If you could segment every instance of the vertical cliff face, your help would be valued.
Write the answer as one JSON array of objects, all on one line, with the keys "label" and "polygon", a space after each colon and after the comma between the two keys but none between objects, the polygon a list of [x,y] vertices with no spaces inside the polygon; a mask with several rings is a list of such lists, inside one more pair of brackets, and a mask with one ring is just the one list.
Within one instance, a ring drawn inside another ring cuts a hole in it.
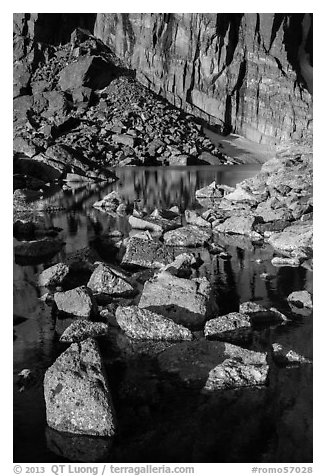
[{"label": "vertical cliff face", "polygon": [[[235,132],[257,142],[272,144],[290,140],[303,140],[312,129],[312,14],[189,14],[156,14],[99,13],[95,14],[14,14],[14,31],[17,36],[14,44],[15,72],[21,85],[26,75],[26,86],[34,59],[40,46],[35,47],[35,42],[43,42],[55,45],[68,42],[72,31],[78,26],[88,29],[111,48],[130,68],[134,69],[140,82],[175,105],[204,119],[209,123],[219,125],[223,132]],[[25,54],[34,55],[26,70],[23,63]],[[18,94],[25,90],[20,87]]]},{"label": "vertical cliff face", "polygon": [[101,39],[132,68],[136,70],[139,81],[176,105],[205,119],[210,123],[220,125],[225,132],[236,132],[258,142],[267,143],[277,143],[283,140],[302,139],[312,127],[312,98],[307,89],[312,87],[312,53],[311,16],[306,14],[97,14],[93,33]]}]

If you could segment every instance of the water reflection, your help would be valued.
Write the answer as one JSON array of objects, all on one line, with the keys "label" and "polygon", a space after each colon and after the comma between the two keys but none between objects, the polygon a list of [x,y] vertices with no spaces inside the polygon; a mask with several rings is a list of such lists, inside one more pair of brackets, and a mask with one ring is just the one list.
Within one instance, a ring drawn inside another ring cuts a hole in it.
[{"label": "water reflection", "polygon": [[[109,185],[94,184],[68,190],[55,189],[53,194],[43,200],[47,205],[66,208],[60,211],[45,214],[46,225],[63,228],[61,235],[66,243],[65,247],[48,262],[35,266],[14,266],[14,313],[26,320],[16,320],[14,348],[14,381],[23,368],[36,369],[39,379],[33,387],[21,393],[14,386],[14,434],[15,462],[88,461],[86,452],[89,443],[92,448],[90,458],[116,462],[155,462],[159,461],[182,462],[306,462],[311,461],[311,386],[312,376],[310,366],[294,369],[278,369],[272,363],[269,387],[260,390],[248,389],[243,392],[227,392],[214,397],[205,397],[195,392],[183,389],[176,381],[159,374],[154,351],[133,346],[118,329],[114,329],[110,337],[112,344],[102,349],[106,362],[119,424],[119,437],[112,445],[105,441],[98,445],[92,440],[75,438],[53,432],[46,427],[42,382],[44,372],[65,347],[59,343],[55,329],[56,323],[49,308],[39,300],[41,292],[37,285],[38,276],[44,267],[65,259],[69,254],[90,245],[97,246],[100,234],[119,229],[123,238],[129,236],[130,227],[126,216],[109,215],[92,207],[93,203],[113,190],[119,191],[125,203],[131,205],[136,201],[150,212],[156,207],[165,209],[177,204],[181,210],[199,208],[199,203],[195,199],[195,191],[215,180],[219,183],[233,185],[256,172],[258,167],[238,166],[176,169],[164,168],[125,168],[116,171],[119,181]],[[255,247],[245,236],[215,235],[216,243],[224,246],[231,258],[225,260],[202,249],[193,250],[204,262],[193,276],[206,276],[210,281],[221,314],[238,310],[239,303],[250,299],[290,314],[285,297],[293,290],[312,289],[312,273],[303,268],[274,268],[270,262],[274,251],[268,246]],[[312,317],[294,317],[294,321],[289,325],[254,332],[252,348],[269,352],[273,341],[287,345],[308,358],[312,358]],[[262,279],[261,274],[267,274],[270,279]]]}]

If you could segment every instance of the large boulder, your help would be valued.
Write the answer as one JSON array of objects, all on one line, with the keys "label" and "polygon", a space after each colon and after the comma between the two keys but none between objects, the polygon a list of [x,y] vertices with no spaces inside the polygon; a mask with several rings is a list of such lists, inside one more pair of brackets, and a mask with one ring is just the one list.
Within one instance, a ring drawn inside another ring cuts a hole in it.
[{"label": "large boulder", "polygon": [[169,231],[165,233],[163,237],[165,244],[169,246],[182,247],[201,247],[207,244],[211,237],[211,233],[208,229],[199,228],[193,225],[188,225],[177,229]]},{"label": "large boulder", "polygon": [[128,241],[126,247],[126,251],[123,257],[121,264],[130,267],[141,267],[153,269],[161,267],[173,262],[173,255],[172,250],[161,243],[136,237],[131,237]]},{"label": "large boulder", "polygon": [[133,286],[129,281],[127,276],[123,273],[114,269],[101,262],[93,272],[89,280],[87,285],[94,293],[103,294],[111,296],[122,297],[127,297],[131,295],[135,294],[135,290]]},{"label": "large boulder", "polygon": [[85,86],[94,89],[102,89],[110,83],[114,76],[113,66],[100,57],[94,56],[84,56],[86,57],[81,57],[75,62],[67,66],[60,72],[58,84],[63,91],[72,90]]},{"label": "large boulder", "polygon": [[46,269],[40,274],[38,280],[39,286],[53,286],[60,285],[66,277],[70,271],[69,266],[63,263],[59,263]]},{"label": "large boulder", "polygon": [[25,157],[18,157],[14,159],[14,169],[16,173],[28,174],[41,180],[44,180],[45,182],[58,180],[62,178],[67,169],[66,164],[59,161],[54,160],[48,157],[43,154],[37,154],[33,158]]},{"label": "large boulder", "polygon": [[306,222],[297,223],[285,228],[282,232],[278,233],[274,233],[269,237],[268,242],[274,248],[278,251],[286,254],[290,254],[294,256],[299,253],[305,253],[308,257],[312,254],[313,240],[313,226],[311,221]]},{"label": "large boulder", "polygon": [[266,383],[268,371],[267,359],[267,354],[248,350],[228,343],[200,340],[195,341],[179,343],[164,351],[158,355],[158,363],[161,371],[177,376],[182,383],[191,386],[196,386],[208,392],[225,388],[232,388],[246,386],[262,385]]},{"label": "large boulder", "polygon": [[89,339],[79,344],[73,343],[64,353],[60,355],[51,367],[46,371],[44,381],[44,394],[46,406],[46,418],[49,426],[57,430],[75,434],[101,436],[112,436],[115,432],[116,425],[110,392],[107,379],[98,346],[93,339]]},{"label": "large boulder", "polygon": [[307,291],[305,290],[301,290],[303,291],[296,291],[291,293],[287,298],[288,302],[294,306],[299,308],[303,308],[312,309],[313,307],[312,299],[311,294]]},{"label": "large boulder", "polygon": [[141,339],[164,340],[171,341],[192,340],[193,337],[191,332],[185,327],[177,324],[172,320],[147,309],[142,309],[136,306],[131,306],[125,307],[119,306],[116,311],[116,319],[120,327],[130,337],[136,339]]},{"label": "large boulder", "polygon": [[236,215],[226,219],[223,223],[221,223],[214,227],[214,232],[219,232],[224,233],[235,234],[250,235],[253,230],[253,225],[255,221],[255,217],[248,215]]},{"label": "large boulder", "polygon": [[268,309],[261,305],[257,303],[248,301],[240,304],[239,308],[239,312],[248,316],[253,324],[257,325],[274,324],[278,324],[287,321],[287,317],[275,308],[270,308]]},{"label": "large boulder", "polygon": [[54,294],[54,300],[58,310],[81,318],[89,319],[96,313],[97,309],[96,302],[90,289],[85,286],[81,286],[74,289],[63,292],[58,292]]},{"label": "large boulder", "polygon": [[17,264],[36,264],[41,263],[58,253],[64,245],[64,241],[57,239],[45,238],[47,239],[25,242],[19,245],[14,248],[15,260]]},{"label": "large boulder", "polygon": [[120,204],[122,204],[122,199],[120,195],[116,191],[112,191],[102,199],[98,201],[93,204],[93,207],[107,210],[115,212]]},{"label": "large boulder", "polygon": [[201,227],[209,227],[211,226],[209,222],[199,215],[196,211],[192,210],[185,210],[185,217],[186,221],[188,224],[195,225]]},{"label": "large boulder", "polygon": [[207,280],[199,282],[174,276],[166,272],[162,272],[145,283],[139,304],[139,308],[147,308],[173,320],[177,323],[192,328],[200,328],[203,324],[207,316],[210,290],[210,286]]}]

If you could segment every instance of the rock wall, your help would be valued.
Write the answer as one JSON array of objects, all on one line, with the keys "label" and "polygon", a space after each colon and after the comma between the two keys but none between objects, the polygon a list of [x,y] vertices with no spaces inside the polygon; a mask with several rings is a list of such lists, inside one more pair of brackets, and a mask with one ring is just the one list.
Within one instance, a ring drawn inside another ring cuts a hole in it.
[{"label": "rock wall", "polygon": [[[312,99],[307,89],[307,84],[311,86],[312,69],[311,65],[312,41],[311,15],[305,14],[129,14],[97,14],[94,33],[113,49],[116,54],[125,60],[128,66],[136,70],[138,80],[159,94],[165,96],[170,102],[203,118],[212,124],[219,124],[225,132],[233,131],[260,143],[274,143],[291,139],[301,139],[312,126]],[[301,72],[300,63],[305,64]]]},{"label": "rock wall", "polygon": [[218,125],[224,133],[235,132],[259,143],[276,144],[282,141],[303,140],[312,130],[312,14],[223,14],[127,13],[100,13],[96,14],[14,14],[14,30],[18,35],[53,44],[67,42],[70,34],[77,25],[88,29],[111,48],[129,67],[135,70],[139,81],[177,106],[202,118],[211,124]]}]

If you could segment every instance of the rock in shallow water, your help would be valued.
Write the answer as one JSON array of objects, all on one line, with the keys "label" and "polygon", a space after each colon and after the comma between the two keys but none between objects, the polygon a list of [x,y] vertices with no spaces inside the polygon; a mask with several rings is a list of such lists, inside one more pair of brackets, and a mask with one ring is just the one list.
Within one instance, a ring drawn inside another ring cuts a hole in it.
[{"label": "rock in shallow water", "polygon": [[256,325],[265,324],[269,324],[280,323],[284,322],[288,320],[286,316],[276,309],[272,308],[268,309],[261,305],[257,303],[253,302],[245,302],[240,304],[239,308],[239,312],[248,315],[250,318],[252,323]]},{"label": "rock in shallow water", "polygon": [[46,416],[48,425],[57,430],[76,434],[100,436],[112,436],[115,432],[116,425],[110,392],[107,379],[98,347],[94,339],[88,339],[80,344],[72,344],[64,353],[60,355],[51,367],[46,371],[44,381],[44,394],[46,405]]},{"label": "rock in shallow water", "polygon": [[250,335],[251,331],[251,325],[250,318],[248,315],[241,313],[233,312],[223,316],[219,316],[206,322],[204,332],[205,337],[211,339],[215,338],[219,340],[223,340],[231,342],[234,341],[245,340]]},{"label": "rock in shallow water", "polygon": [[137,237],[133,237],[128,240],[126,247],[126,251],[123,257],[121,264],[125,266],[132,267],[136,266],[153,269],[161,267],[173,262],[173,255],[172,250],[167,247],[166,246],[154,241],[145,240]]},{"label": "rock in shallow water", "polygon": [[272,355],[275,362],[281,365],[285,365],[306,364],[311,364],[312,361],[297,353],[288,347],[285,347],[278,343],[272,343]]},{"label": "rock in shallow water", "polygon": [[301,291],[296,291],[291,293],[287,298],[288,302],[294,306],[299,308],[303,308],[312,309],[313,307],[311,294],[308,291],[305,290]]},{"label": "rock in shallow water", "polygon": [[64,242],[58,239],[45,239],[43,240],[31,241],[23,243],[19,245],[14,248],[15,258],[16,263],[24,265],[25,264],[40,263],[44,260],[54,255],[59,252],[62,247],[64,246]]},{"label": "rock in shallow water", "polygon": [[162,353],[158,357],[158,361],[161,371],[169,373],[179,378],[181,382],[187,385],[193,385],[198,386],[208,391],[224,388],[232,388],[242,386],[260,385],[265,384],[267,379],[268,367],[266,359],[267,354],[248,350],[228,343],[199,340],[200,341],[187,342],[176,344]]},{"label": "rock in shallow water", "polygon": [[123,307],[121,306],[116,309],[116,319],[122,330],[124,330],[129,337],[137,339],[167,340],[169,341],[192,340],[193,336],[191,332],[186,328],[177,324],[172,320],[146,309],[141,309],[136,306]]},{"label": "rock in shallow water", "polygon": [[69,266],[63,263],[59,263],[46,269],[40,274],[38,282],[39,286],[55,286],[61,284],[66,276],[68,275],[69,271]]}]

